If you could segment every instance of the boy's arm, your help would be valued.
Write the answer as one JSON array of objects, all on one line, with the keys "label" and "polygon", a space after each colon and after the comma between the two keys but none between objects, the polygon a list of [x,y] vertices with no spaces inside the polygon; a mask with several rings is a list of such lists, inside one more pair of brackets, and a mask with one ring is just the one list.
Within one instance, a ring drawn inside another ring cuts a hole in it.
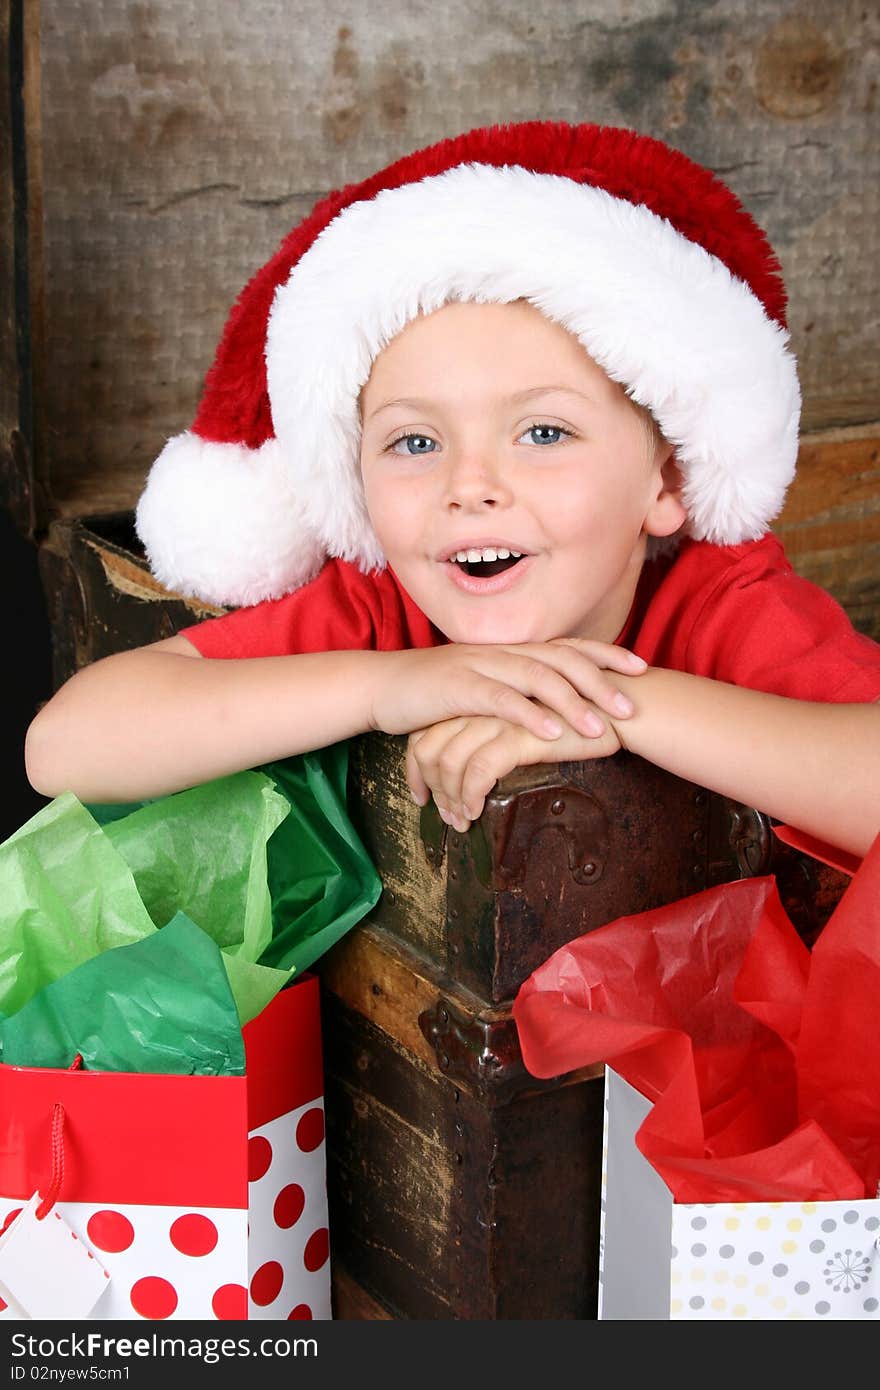
[{"label": "boy's arm", "polygon": [[205,660],[185,637],[177,637],[108,657],[80,669],[38,713],[25,735],[25,760],[28,778],[37,791],[51,797],[71,789],[83,802],[121,802],[159,796],[300,751],[335,741],[363,726],[367,716],[357,693],[365,694],[365,685],[356,663],[365,653],[332,653],[322,659],[281,657],[249,660]]},{"label": "boy's arm", "polygon": [[496,713],[529,729],[538,743],[561,734],[563,722],[586,733],[603,731],[595,706],[611,710],[620,693],[605,671],[640,671],[645,664],[624,650],[597,643],[591,646],[471,647],[453,645],[401,652],[341,651],[240,659],[204,659],[184,636],[179,635],[163,642],[108,657],[78,671],[39,712],[26,734],[25,761],[31,785],[48,797],[71,789],[83,802],[120,802],[158,796],[286,756],[312,750],[373,729],[399,734],[460,714]]},{"label": "boy's arm", "polygon": [[460,828],[481,812],[484,797],[498,778],[520,765],[606,756],[623,747],[675,774],[744,803],[858,855],[863,855],[880,829],[880,706],[812,703],[771,695],[684,673],[653,668],[636,680],[621,678],[618,684],[632,699],[636,711],[627,721],[615,721],[603,739],[585,740],[569,729],[554,744],[539,744],[522,731],[503,727],[499,721],[454,720],[444,732],[435,728],[410,739],[407,777],[417,801],[432,793],[446,819]]},{"label": "boy's arm", "polygon": [[676,774],[739,801],[860,856],[864,855],[880,829],[880,705],[806,702],[760,692],[685,673],[655,669],[645,676],[646,685],[628,691],[638,706],[632,720],[616,725],[623,746]]}]

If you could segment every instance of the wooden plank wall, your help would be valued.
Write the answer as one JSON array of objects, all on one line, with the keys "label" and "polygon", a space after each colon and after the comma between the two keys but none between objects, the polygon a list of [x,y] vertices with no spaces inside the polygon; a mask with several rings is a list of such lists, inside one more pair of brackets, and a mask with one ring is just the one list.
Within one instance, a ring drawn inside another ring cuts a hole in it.
[{"label": "wooden plank wall", "polygon": [[227,310],[243,284],[321,194],[423,144],[483,124],[535,117],[627,125],[658,135],[721,173],[767,229],[782,261],[790,293],[792,342],[801,364],[805,435],[800,474],[779,525],[797,566],[837,594],[861,628],[880,638],[880,505],[878,501],[878,247],[880,220],[877,68],[880,9],[855,0],[543,0],[446,1],[440,6],[407,0],[289,0],[40,0],[28,0],[25,11],[40,21],[47,381],[39,407],[48,430],[43,459],[58,510],[66,514],[131,505],[164,438],[188,425]]}]

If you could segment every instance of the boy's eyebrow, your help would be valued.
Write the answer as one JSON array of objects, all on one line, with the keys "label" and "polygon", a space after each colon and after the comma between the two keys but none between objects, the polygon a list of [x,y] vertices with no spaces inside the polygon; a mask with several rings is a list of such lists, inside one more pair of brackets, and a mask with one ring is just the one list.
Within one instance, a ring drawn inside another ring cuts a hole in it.
[{"label": "boy's eyebrow", "polygon": [[[543,385],[524,389],[513,394],[507,399],[514,404],[525,403],[533,398],[552,393],[572,395],[591,404],[595,404],[595,399],[576,389],[560,385]],[[366,418],[371,419],[385,411],[394,408],[399,408],[421,412],[428,410],[437,402],[419,398],[397,398],[383,403],[370,412]]]},{"label": "boy's eyebrow", "polygon": [[511,402],[525,402],[535,397],[548,394],[563,394],[572,395],[591,404],[595,404],[595,399],[583,392],[574,388],[556,384],[529,388],[510,396]]},{"label": "boy's eyebrow", "polygon": [[371,418],[391,408],[403,408],[408,410],[423,411],[429,408],[432,403],[427,400],[412,398],[397,398],[383,403],[370,412],[366,418]]}]

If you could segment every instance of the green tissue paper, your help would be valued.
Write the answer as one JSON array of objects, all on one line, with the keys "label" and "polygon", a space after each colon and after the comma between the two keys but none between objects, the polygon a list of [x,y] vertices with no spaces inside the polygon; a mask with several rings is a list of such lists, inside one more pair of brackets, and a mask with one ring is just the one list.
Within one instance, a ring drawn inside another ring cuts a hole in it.
[{"label": "green tissue paper", "polygon": [[[381,882],[349,818],[346,803],[348,744],[342,743],[149,801],[125,805],[84,807],[70,792],[57,797],[0,846],[0,1012],[4,1061],[21,1065],[66,1066],[71,1046],[87,1065],[107,1069],[189,1071],[238,1066],[241,1026],[257,1015],[294,974],[307,969],[371,909],[381,893]],[[231,999],[240,1035],[234,1046],[225,1035]]]},{"label": "green tissue paper", "polygon": [[195,1075],[244,1075],[245,1057],[240,1024],[219,946],[180,911],[168,925],[133,944],[106,950],[43,988],[11,1018],[0,1019],[0,1062],[12,1065],[67,1069],[79,1055],[84,1070]]}]

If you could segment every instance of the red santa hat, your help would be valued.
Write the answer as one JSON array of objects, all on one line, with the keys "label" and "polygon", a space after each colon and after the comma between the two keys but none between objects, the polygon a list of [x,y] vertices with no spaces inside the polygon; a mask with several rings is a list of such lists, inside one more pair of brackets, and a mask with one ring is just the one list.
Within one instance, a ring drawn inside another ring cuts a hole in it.
[{"label": "red santa hat", "polygon": [[619,128],[534,122],[476,130],[421,150],[321,201],[242,291],[230,314],[192,428],[170,440],[152,467],[137,508],[136,525],[155,576],[168,588],[223,606],[241,606],[281,595],[307,582],[332,555],[371,571],[385,563],[364,504],[358,464],[358,397],[379,351],[414,318],[452,301],[530,302],[577,337],[598,364],[652,414],[677,451],[691,536],[729,545],[759,536],[778,513],[795,467],[800,399],[795,361],[789,350],[780,266],[764,234],[730,190],[709,171],[653,138]]}]

